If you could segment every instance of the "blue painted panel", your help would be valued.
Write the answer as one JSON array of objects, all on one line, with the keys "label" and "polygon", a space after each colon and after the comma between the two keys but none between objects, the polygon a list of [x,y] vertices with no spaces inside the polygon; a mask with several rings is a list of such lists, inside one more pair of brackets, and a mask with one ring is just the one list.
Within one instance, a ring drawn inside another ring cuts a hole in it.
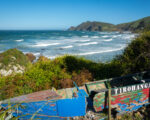
[{"label": "blue painted panel", "polygon": [[[25,103],[21,103],[18,108],[16,106],[15,110],[17,110],[12,114],[17,117],[17,116],[21,116],[20,117],[19,119],[24,120],[30,119],[36,112],[36,114],[34,118],[39,118],[41,120],[64,120],[64,118],[62,118],[58,117],[57,108],[56,101],[54,100],[50,100],[52,101],[45,101],[33,102]],[[8,106],[8,104],[2,104],[3,108],[4,107]],[[17,105],[15,104],[11,104],[11,106]]]},{"label": "blue painted panel", "polygon": [[81,90],[78,90],[78,96],[81,97],[88,97],[88,95],[83,89],[79,89]]},{"label": "blue painted panel", "polygon": [[84,116],[86,113],[86,98],[84,97],[77,97],[79,98],[65,99],[64,99],[57,101],[57,108],[59,116],[64,117],[69,117],[80,116]]}]

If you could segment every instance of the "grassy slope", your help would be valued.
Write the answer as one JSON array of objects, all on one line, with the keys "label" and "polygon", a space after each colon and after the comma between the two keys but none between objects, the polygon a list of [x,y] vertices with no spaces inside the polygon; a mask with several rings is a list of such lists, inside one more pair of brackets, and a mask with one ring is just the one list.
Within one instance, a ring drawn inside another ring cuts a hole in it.
[{"label": "grassy slope", "polygon": [[89,21],[82,23],[76,27],[72,28],[69,29],[71,30],[75,30],[80,31],[84,30],[91,31],[115,31],[116,29],[116,27],[112,24],[101,22],[92,22]]},{"label": "grassy slope", "polygon": [[150,30],[150,17],[146,17],[132,22],[126,23],[115,25],[109,23],[99,22],[89,22],[89,21],[81,23],[81,24],[76,27],[72,27],[68,30],[75,30],[80,31],[84,30],[89,31],[131,31],[135,32],[144,31],[146,28],[146,30]]},{"label": "grassy slope", "polygon": [[132,31],[137,32],[141,31],[145,29],[149,29],[150,31],[149,27],[150,29],[150,17],[147,17],[140,19],[132,22],[120,24],[116,26],[118,29],[125,31]]}]

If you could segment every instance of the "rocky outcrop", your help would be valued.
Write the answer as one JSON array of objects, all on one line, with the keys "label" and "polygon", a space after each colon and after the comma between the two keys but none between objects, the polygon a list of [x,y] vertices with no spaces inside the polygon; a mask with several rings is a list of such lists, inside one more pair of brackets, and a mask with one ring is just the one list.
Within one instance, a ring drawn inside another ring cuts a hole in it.
[{"label": "rocky outcrop", "polygon": [[0,69],[0,75],[2,76],[6,76],[10,75],[14,73],[14,74],[17,73],[21,73],[22,74],[24,72],[25,68],[24,66],[20,66],[19,64],[13,65],[10,64],[8,67],[9,67],[9,69],[6,67],[5,67],[2,69]]},{"label": "rocky outcrop", "polygon": [[49,61],[51,60],[49,59],[48,58],[44,56],[40,56],[38,59],[38,61],[46,61],[44,62]]},{"label": "rocky outcrop", "polygon": [[26,55],[29,61],[32,62],[37,58],[31,53],[27,53]]},{"label": "rocky outcrop", "polygon": [[7,76],[13,74],[20,73],[22,74],[25,70],[25,69],[30,62],[26,56],[20,51],[16,49],[10,49],[2,53],[0,53],[0,76]]}]

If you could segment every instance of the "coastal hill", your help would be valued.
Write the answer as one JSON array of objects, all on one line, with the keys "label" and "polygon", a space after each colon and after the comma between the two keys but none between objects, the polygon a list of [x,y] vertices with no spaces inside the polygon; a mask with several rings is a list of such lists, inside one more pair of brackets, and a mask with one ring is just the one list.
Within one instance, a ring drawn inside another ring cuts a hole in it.
[{"label": "coastal hill", "polygon": [[109,23],[99,22],[93,21],[95,22],[89,22],[91,21],[84,22],[79,25],[75,27],[73,27],[73,26],[69,28],[69,30],[74,31],[127,31],[138,32],[146,29],[150,30],[150,16],[148,17],[146,17],[132,22],[119,24],[118,25],[114,25]]},{"label": "coastal hill", "polygon": [[94,22],[86,21],[88,22],[84,22],[77,26],[78,27],[73,27],[73,26],[69,28],[69,30],[76,31],[116,31],[117,30],[115,26],[115,25],[107,23],[101,22]]},{"label": "coastal hill", "polygon": [[136,32],[146,29],[150,29],[150,16],[148,17],[146,17],[132,22],[120,24],[119,23],[116,27],[121,30],[126,31],[138,31]]}]

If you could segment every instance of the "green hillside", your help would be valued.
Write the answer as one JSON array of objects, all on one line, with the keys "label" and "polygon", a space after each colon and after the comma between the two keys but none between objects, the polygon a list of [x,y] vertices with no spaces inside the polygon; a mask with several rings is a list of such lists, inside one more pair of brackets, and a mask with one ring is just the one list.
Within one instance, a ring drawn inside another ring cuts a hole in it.
[{"label": "green hillside", "polygon": [[94,22],[86,21],[88,22],[84,22],[79,25],[76,27],[70,27],[69,30],[78,31],[116,31],[117,30],[115,26],[115,25],[107,23],[101,22]]},{"label": "green hillside", "polygon": [[114,25],[109,23],[99,22],[89,22],[91,21],[84,22],[79,25],[76,27],[73,26],[69,28],[69,30],[74,31],[128,31],[137,32],[150,30],[150,17],[146,17],[141,19],[140,19],[132,22],[119,24],[118,25]]},{"label": "green hillside", "polygon": [[146,18],[139,19],[139,20],[127,23],[119,24],[116,26],[119,30],[126,31],[132,31],[136,32],[146,30],[150,30],[150,17],[144,17]]}]

